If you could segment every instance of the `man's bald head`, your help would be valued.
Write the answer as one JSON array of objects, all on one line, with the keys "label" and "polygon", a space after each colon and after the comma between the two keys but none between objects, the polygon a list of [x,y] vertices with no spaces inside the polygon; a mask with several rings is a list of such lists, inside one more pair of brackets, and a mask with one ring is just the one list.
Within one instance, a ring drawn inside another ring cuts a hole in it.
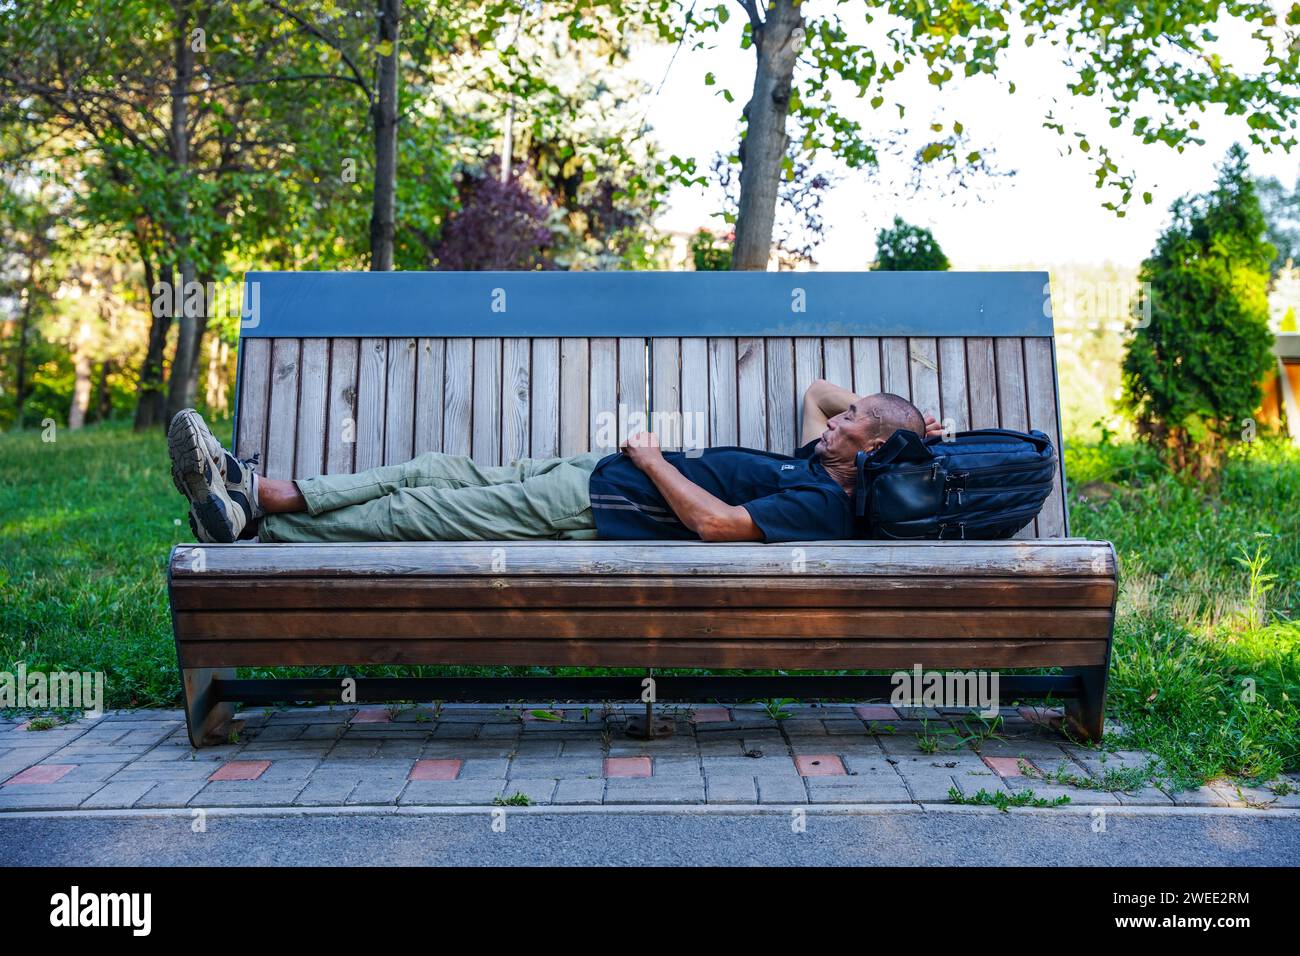
[{"label": "man's bald head", "polygon": [[858,403],[864,416],[871,420],[865,438],[872,439],[888,440],[896,430],[909,430],[923,438],[926,431],[924,416],[910,401],[892,393],[879,393],[865,397]]}]

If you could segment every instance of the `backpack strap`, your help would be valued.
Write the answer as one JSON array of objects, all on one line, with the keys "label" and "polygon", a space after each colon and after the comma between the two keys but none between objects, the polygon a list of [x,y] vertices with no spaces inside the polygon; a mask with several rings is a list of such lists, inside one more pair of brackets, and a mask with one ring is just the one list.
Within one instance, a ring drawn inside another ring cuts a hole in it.
[{"label": "backpack strap", "polygon": [[855,457],[855,467],[856,473],[854,503],[855,514],[860,518],[866,514],[870,483],[867,476],[871,470],[888,465],[902,463],[924,463],[933,460],[934,456],[922,438],[912,431],[899,429],[887,441],[872,452],[859,451]]},{"label": "backpack strap", "polygon": [[[955,437],[959,439],[968,438],[1005,438],[1028,442],[1041,452],[1050,447],[1050,441],[1047,435],[1037,430],[1022,432],[1009,429],[991,428],[956,433]],[[927,446],[944,442],[940,435],[926,440]]]}]

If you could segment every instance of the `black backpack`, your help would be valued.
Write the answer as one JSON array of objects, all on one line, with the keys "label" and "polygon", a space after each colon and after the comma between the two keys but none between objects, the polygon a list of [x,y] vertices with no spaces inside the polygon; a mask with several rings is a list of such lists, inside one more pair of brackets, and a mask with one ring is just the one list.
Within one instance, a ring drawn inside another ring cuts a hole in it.
[{"label": "black backpack", "polygon": [[1025,433],[997,428],[958,433],[954,440],[922,439],[912,432],[900,430],[873,453],[857,453],[856,524],[859,537],[894,539],[1001,539],[1010,537],[1034,519],[1052,490],[1057,457],[1047,436],[1038,430]]}]

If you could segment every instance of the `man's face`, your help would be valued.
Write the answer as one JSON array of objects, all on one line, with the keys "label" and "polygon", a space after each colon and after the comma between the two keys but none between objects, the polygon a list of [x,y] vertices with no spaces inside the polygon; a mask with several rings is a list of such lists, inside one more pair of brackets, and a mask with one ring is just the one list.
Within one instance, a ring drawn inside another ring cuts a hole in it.
[{"label": "man's face", "polygon": [[873,436],[878,424],[867,399],[859,399],[843,412],[828,420],[827,426],[814,450],[824,461],[853,461],[858,451],[872,451],[884,441]]}]

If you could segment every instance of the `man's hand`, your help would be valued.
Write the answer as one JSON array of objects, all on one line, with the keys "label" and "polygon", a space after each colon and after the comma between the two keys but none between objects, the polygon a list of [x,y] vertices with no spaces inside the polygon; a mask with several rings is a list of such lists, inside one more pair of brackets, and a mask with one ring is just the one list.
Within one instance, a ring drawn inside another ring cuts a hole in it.
[{"label": "man's hand", "polygon": [[665,459],[660,449],[658,438],[653,433],[641,432],[629,436],[621,449],[651,481],[679,521],[705,541],[760,541],[763,535],[745,507],[729,505],[689,479]]},{"label": "man's hand", "polygon": [[628,436],[622,450],[638,467],[644,470],[650,465],[663,460],[662,454],[657,436],[649,432],[640,432]]},{"label": "man's hand", "polygon": [[924,418],[926,428],[924,438],[938,437],[943,435],[943,427],[932,415],[926,414]]}]

